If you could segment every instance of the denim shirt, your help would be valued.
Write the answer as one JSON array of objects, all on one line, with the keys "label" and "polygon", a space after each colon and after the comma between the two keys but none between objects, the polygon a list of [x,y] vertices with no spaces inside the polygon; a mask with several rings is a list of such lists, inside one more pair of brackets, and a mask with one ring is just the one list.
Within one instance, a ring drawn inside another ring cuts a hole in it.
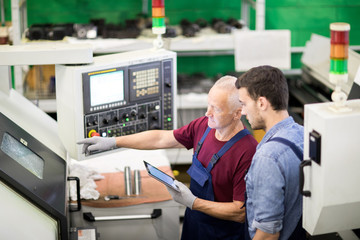
[{"label": "denim shirt", "polygon": [[302,215],[302,197],[299,192],[299,165],[301,161],[289,146],[275,141],[268,141],[274,137],[280,137],[285,138],[296,144],[296,146],[303,150],[304,131],[302,126],[294,122],[293,117],[288,117],[275,125],[267,132],[258,146],[251,165],[245,179],[246,183],[247,199],[246,206],[250,237],[253,238],[257,229],[269,233],[274,234],[280,232],[280,239],[288,239],[296,227],[299,220]]}]

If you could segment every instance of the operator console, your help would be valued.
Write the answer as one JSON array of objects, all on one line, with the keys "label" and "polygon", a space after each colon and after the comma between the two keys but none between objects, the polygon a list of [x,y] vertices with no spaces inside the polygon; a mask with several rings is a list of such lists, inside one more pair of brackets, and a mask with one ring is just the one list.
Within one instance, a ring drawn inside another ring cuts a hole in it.
[{"label": "operator console", "polygon": [[176,53],[164,50],[143,50],[137,51],[94,57],[94,63],[89,65],[75,66],[68,66],[62,65],[56,66],[56,81],[59,134],[65,147],[74,159],[84,159],[95,156],[101,152],[92,152],[87,155],[81,154],[81,146],[77,146],[76,142],[82,139],[97,136],[107,137],[122,136],[155,129],[174,129],[176,125],[174,98],[176,86]]},{"label": "operator console", "polygon": [[172,72],[172,60],[158,61],[160,62],[147,63],[123,68],[103,70],[95,72],[83,73],[84,101],[84,129],[85,137],[90,137],[97,135],[104,137],[121,136],[153,129],[173,129],[172,96],[171,86]]}]

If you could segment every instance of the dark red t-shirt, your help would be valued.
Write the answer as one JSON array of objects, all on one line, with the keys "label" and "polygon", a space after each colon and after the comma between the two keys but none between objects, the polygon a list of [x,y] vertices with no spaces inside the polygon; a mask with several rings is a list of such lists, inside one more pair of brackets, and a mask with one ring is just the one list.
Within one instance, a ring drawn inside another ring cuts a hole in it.
[{"label": "dark red t-shirt", "polygon": [[[252,158],[256,150],[257,142],[252,135],[247,135],[237,142],[220,158],[211,171],[213,188],[215,196],[215,201],[221,202],[244,201],[245,183],[244,179],[246,170],[250,167]],[[174,130],[174,135],[177,141],[182,144],[188,149],[195,148],[206,130],[208,126],[208,118],[205,116],[194,120],[187,125],[176,130]],[[227,141],[220,141],[215,138],[215,129],[211,129],[205,140],[203,145],[199,153],[198,158],[204,167],[207,167],[213,154],[217,153],[226,142]]]}]

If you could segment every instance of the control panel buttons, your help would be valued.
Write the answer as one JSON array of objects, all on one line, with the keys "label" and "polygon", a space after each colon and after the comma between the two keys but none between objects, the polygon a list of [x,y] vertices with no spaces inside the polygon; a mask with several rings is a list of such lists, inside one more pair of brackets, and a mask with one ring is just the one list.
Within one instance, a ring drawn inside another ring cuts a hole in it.
[{"label": "control panel buttons", "polygon": [[137,111],[134,109],[132,109],[130,114],[131,114],[132,117],[135,117],[137,115]]},{"label": "control panel buttons", "polygon": [[123,136],[140,132],[152,129],[172,129],[173,123],[173,116],[171,110],[171,104],[166,104],[171,101],[171,97],[169,93],[165,93],[163,100],[158,100],[147,103],[133,105],[93,114],[85,116],[85,126],[87,134],[86,137],[100,136],[103,137],[110,137]]},{"label": "control panel buttons", "polygon": [[88,136],[90,138],[96,136],[100,136],[100,134],[94,129],[93,129],[89,131]]},{"label": "control panel buttons", "polygon": [[145,113],[141,113],[139,116],[140,119],[145,119],[146,117]]}]

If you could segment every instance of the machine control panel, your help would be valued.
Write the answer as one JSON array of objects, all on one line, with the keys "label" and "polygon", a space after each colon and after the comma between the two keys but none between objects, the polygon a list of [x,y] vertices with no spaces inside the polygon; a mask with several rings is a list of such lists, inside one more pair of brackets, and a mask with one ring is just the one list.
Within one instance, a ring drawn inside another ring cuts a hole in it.
[{"label": "machine control panel", "polygon": [[138,104],[114,110],[106,111],[85,116],[86,136],[88,138],[98,134],[98,136],[107,137],[122,136],[140,132],[147,130],[158,129],[172,129],[172,122],[171,115],[162,121],[161,116],[162,115],[160,101],[155,101],[150,103]]},{"label": "machine control panel", "polygon": [[[91,72],[83,73],[84,131],[84,137],[89,138],[94,136],[111,137],[122,136],[137,133],[148,130],[159,129],[165,129],[170,130],[174,128],[174,111],[173,107],[174,99],[174,91],[172,87],[173,77],[173,66],[172,59],[164,59],[164,60],[122,67],[98,70]],[[95,154],[98,152],[91,152],[90,154]]]},{"label": "machine control panel", "polygon": [[106,155],[121,150],[115,149],[101,152],[82,153],[82,146],[76,142],[95,136],[107,137],[122,136],[154,129],[162,129],[171,130],[176,128],[177,122],[175,102],[177,81],[176,80],[176,53],[165,49],[158,49],[150,48],[134,51],[128,51],[120,53],[102,55],[93,57],[92,63],[75,65],[69,64],[65,65],[59,64],[55,65],[56,73],[57,119],[59,136],[63,145],[71,158],[78,160],[85,160],[93,158],[101,158]]}]

